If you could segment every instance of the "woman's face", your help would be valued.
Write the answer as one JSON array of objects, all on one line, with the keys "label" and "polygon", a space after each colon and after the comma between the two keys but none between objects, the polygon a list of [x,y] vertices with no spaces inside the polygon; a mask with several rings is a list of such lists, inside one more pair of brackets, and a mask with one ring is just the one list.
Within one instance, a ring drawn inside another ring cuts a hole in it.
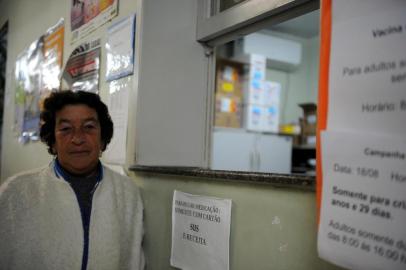
[{"label": "woman's face", "polygon": [[101,130],[97,112],[86,105],[79,104],[77,105],[68,105],[64,107],[56,113],[55,138],[55,143],[53,147],[56,153],[60,165],[71,174],[80,175],[88,175],[92,173],[96,170],[102,148],[101,135]]}]

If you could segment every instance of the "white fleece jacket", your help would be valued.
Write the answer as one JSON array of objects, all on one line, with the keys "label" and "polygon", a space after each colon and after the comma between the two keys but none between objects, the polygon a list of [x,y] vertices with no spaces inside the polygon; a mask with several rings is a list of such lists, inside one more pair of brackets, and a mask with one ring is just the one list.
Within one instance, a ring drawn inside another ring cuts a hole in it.
[{"label": "white fleece jacket", "polygon": [[[74,191],[64,179],[55,177],[52,163],[51,165],[15,176],[7,180],[0,188],[0,270],[7,270],[57,270],[81,270],[84,241],[80,209]],[[143,235],[143,207],[139,190],[131,179],[120,175],[103,166],[104,175],[93,196],[89,234],[89,241],[88,270],[144,269],[144,258],[141,244]]]}]

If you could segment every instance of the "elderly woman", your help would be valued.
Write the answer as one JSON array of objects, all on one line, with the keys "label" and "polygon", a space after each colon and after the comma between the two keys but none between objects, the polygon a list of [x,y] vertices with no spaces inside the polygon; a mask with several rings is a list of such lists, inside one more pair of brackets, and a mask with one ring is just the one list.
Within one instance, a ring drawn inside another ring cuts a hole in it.
[{"label": "elderly woman", "polygon": [[143,217],[143,207],[139,190],[131,179],[116,173],[101,164],[99,158],[112,138],[113,132],[113,125],[106,106],[95,93],[63,91],[53,93],[44,101],[44,109],[41,114],[41,140],[47,144],[49,153],[56,156],[48,166],[11,177],[0,188],[0,269],[83,269],[111,270],[116,269],[141,269],[145,266],[141,245],[143,233],[142,221]]}]

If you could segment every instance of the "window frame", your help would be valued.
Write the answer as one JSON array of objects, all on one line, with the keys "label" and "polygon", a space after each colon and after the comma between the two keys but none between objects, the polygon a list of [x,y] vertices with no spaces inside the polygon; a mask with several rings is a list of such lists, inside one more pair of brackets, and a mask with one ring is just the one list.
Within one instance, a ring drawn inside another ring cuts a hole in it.
[{"label": "window frame", "polygon": [[[251,0],[243,2],[220,13],[212,12],[211,7],[212,3],[218,7],[218,0],[198,0],[198,6],[197,35],[196,39],[207,47],[210,52],[207,82],[208,80],[208,87],[207,91],[209,99],[207,116],[211,120],[207,128],[209,136],[204,155],[208,163],[204,164],[204,168],[211,170],[212,162],[212,151],[214,124],[215,85],[216,69],[216,52],[215,47],[226,43],[239,37],[252,33],[272,24],[277,24],[313,11],[320,8],[320,0]],[[288,173],[283,173],[281,175],[296,177],[298,174]],[[258,173],[255,170],[250,173]],[[254,7],[261,11],[254,9]]]},{"label": "window frame", "polygon": [[222,12],[214,12],[212,11],[216,1],[210,0],[199,0],[198,3],[196,38],[197,41],[205,44],[211,48],[219,44],[225,43],[239,36],[247,34],[263,28],[264,24],[268,24],[272,23],[276,24],[314,10],[319,8],[320,4],[318,0],[250,0],[237,5]]}]

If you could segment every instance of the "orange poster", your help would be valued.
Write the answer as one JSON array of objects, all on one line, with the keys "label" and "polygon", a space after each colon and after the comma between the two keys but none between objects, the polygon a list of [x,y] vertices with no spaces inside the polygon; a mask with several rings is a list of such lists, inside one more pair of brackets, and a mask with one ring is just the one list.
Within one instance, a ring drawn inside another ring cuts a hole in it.
[{"label": "orange poster", "polygon": [[43,76],[43,84],[42,91],[51,91],[57,89],[59,89],[60,85],[60,80],[59,80],[61,73],[63,57],[64,37],[64,22],[62,19],[56,26],[49,30],[47,34],[44,36],[43,55],[44,53]]},{"label": "orange poster", "polygon": [[328,99],[328,89],[329,67],[331,32],[331,0],[323,0],[321,3],[321,29],[320,62],[319,88],[318,103],[318,125],[316,145],[316,159],[317,163],[316,168],[316,179],[317,183],[316,190],[318,214],[318,219],[320,213],[322,185],[323,181],[322,176],[321,147],[320,132],[326,129],[327,123]]}]

